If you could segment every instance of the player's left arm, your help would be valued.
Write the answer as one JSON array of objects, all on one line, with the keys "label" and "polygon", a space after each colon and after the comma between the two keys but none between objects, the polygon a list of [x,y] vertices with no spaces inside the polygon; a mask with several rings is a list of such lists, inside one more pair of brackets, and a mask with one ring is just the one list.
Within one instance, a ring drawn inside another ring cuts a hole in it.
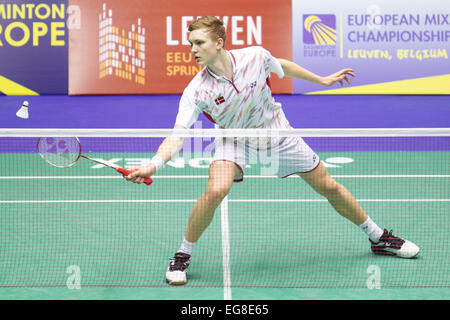
[{"label": "player's left arm", "polygon": [[349,85],[350,83],[349,76],[355,77],[354,69],[343,69],[337,72],[330,75],[324,77],[317,75],[293,62],[285,59],[278,58],[284,72],[285,76],[292,77],[308,81],[322,85],[326,86],[330,86],[339,81],[342,87],[344,79]]}]

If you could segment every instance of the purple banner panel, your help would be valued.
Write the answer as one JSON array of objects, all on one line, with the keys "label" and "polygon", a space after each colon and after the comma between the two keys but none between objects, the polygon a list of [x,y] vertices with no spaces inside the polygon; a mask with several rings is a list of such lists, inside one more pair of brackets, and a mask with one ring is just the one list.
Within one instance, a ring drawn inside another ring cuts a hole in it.
[{"label": "purple banner panel", "polygon": [[[75,17],[69,14],[68,0],[54,0],[38,2],[29,0],[22,0],[10,1],[0,0],[0,75],[8,80],[7,83],[14,83],[39,94],[67,94],[68,88],[68,47],[67,26],[73,22]],[[0,93],[9,94],[11,87],[3,81],[0,85]],[[29,94],[25,90],[23,94]]]},{"label": "purple banner panel", "polygon": [[450,26],[449,2],[440,0],[419,1],[415,0],[377,0],[371,1],[347,0],[343,6],[342,1],[328,0],[292,0],[293,54],[294,61],[309,70],[320,76],[328,76],[342,69],[350,68],[355,71],[355,77],[350,77],[350,85],[346,83],[342,89],[337,83],[331,87],[321,86],[313,82],[294,79],[293,84],[294,93],[323,94],[450,94]]}]

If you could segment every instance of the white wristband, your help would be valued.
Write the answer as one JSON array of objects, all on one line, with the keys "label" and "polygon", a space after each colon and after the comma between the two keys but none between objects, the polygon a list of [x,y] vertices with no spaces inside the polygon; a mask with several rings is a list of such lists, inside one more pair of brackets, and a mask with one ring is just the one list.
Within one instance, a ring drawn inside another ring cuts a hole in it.
[{"label": "white wristband", "polygon": [[155,166],[155,170],[157,171],[165,167],[165,163],[162,157],[158,155],[156,155],[151,159],[151,163]]}]

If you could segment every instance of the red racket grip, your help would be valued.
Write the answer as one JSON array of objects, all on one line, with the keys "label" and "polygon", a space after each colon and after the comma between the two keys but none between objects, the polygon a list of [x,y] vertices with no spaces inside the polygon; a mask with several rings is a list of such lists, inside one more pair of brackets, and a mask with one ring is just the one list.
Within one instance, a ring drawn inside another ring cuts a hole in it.
[{"label": "red racket grip", "polygon": [[[128,176],[131,172],[131,171],[121,168],[115,168],[116,170],[117,171],[123,175],[124,176]],[[144,182],[147,186],[149,185],[154,181],[150,178],[145,178]]]}]

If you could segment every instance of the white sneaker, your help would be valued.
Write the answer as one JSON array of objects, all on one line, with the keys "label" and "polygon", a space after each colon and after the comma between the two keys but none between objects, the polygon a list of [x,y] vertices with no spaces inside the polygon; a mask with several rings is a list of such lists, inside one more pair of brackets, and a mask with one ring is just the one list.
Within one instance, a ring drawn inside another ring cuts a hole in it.
[{"label": "white sneaker", "polygon": [[190,255],[181,252],[177,252],[174,256],[174,258],[170,259],[170,264],[166,272],[166,280],[168,284],[173,285],[184,285],[187,281],[186,271],[190,263]]},{"label": "white sneaker", "polygon": [[378,242],[374,242],[369,239],[371,243],[371,249],[373,253],[379,255],[383,255],[396,256],[404,258],[415,258],[419,254],[420,248],[413,243],[407,240],[394,236],[391,231],[389,232],[385,229],[383,234],[380,238]]}]

